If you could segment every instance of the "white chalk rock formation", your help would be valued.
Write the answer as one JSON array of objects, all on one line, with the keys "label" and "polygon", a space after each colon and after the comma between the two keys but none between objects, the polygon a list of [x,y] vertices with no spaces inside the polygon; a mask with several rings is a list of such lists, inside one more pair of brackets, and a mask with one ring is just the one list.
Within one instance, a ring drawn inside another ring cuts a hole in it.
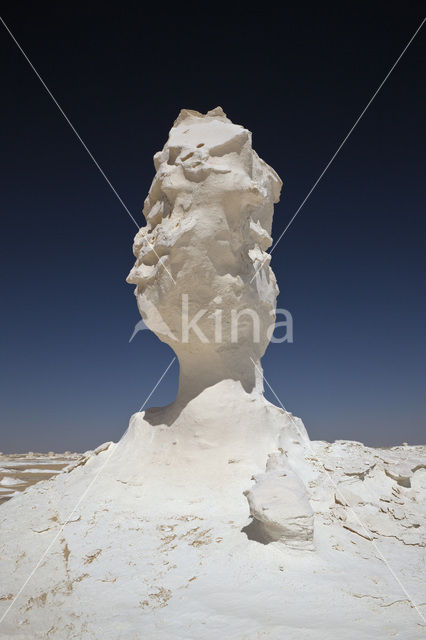
[{"label": "white chalk rock formation", "polygon": [[[426,465],[425,447],[399,447],[386,450],[371,449],[354,442],[311,442],[301,421],[263,398],[260,360],[269,341],[278,290],[264,250],[269,247],[273,205],[278,200],[281,183],[274,171],[258,158],[251,146],[251,133],[229,121],[219,107],[205,115],[190,111],[182,111],[163,150],[155,156],[156,174],[145,205],[147,224],[135,237],[136,262],[128,278],[135,285],[139,309],[147,325],[176,351],[180,366],[179,394],[174,404],[134,414],[121,441],[98,446],[54,477],[33,485],[0,506],[0,637],[25,639],[180,640],[260,640],[340,640],[400,638],[416,640],[424,636],[426,596],[424,576]],[[232,310],[240,321],[233,325]]]},{"label": "white chalk rock formation", "polygon": [[239,380],[246,391],[262,390],[262,377],[259,362],[269,342],[275,317],[275,303],[278,290],[266,250],[272,244],[271,231],[274,204],[279,200],[281,181],[273,169],[260,159],[252,147],[250,131],[231,122],[219,107],[203,115],[194,111],[183,110],[174,124],[163,150],[153,156],[157,171],[144,206],[146,225],[136,235],[133,248],[136,262],[128,277],[128,282],[136,284],[135,292],[142,317],[146,325],[174,350],[179,358],[180,378],[178,401],[186,402],[205,388],[225,379]]},{"label": "white chalk rock formation", "polygon": [[[180,372],[178,397],[170,407],[148,411],[131,425],[131,432],[146,429],[146,422],[156,426],[155,435],[161,451],[171,447],[172,454],[167,474],[172,481],[176,464],[181,477],[180,464],[194,452],[194,463],[200,467],[200,486],[204,492],[219,474],[223,481],[230,474],[225,490],[231,489],[239,475],[233,467],[228,474],[226,464],[230,458],[248,465],[242,478],[246,483],[256,468],[264,471],[267,455],[276,450],[281,440],[286,439],[286,451],[308,439],[303,425],[283,420],[282,412],[264,400],[260,360],[271,338],[278,290],[266,250],[272,244],[271,231],[274,203],[278,202],[282,183],[273,169],[260,159],[252,147],[251,132],[239,125],[233,124],[219,107],[203,115],[194,111],[182,110],[171,131],[163,150],[154,156],[156,173],[144,206],[146,225],[136,235],[133,248],[136,262],[128,277],[128,282],[135,284],[138,306],[145,324],[175,350],[179,360]],[[288,463],[280,460],[277,464],[286,467],[287,473],[267,470],[261,483],[247,494],[254,525],[247,533],[262,535],[312,546],[313,518],[303,483]],[[188,413],[187,402],[198,397],[196,410]],[[215,458],[208,453],[206,463],[199,464],[214,444]],[[200,439],[205,443],[204,450],[199,446]],[[149,429],[145,437],[154,437]],[[274,518],[270,523],[265,512]]]},{"label": "white chalk rock formation", "polygon": [[253,521],[245,530],[251,537],[266,544],[273,541],[281,541],[295,548],[313,549],[313,529],[314,513],[310,504],[304,484],[287,459],[282,455],[275,453],[269,455],[265,473],[255,477],[256,485],[249,490],[244,492],[248,500]]}]

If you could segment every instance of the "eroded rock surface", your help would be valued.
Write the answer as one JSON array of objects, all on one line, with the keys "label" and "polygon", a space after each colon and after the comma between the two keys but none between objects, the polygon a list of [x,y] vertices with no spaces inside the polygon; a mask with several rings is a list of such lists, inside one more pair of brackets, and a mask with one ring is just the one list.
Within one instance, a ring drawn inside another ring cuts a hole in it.
[{"label": "eroded rock surface", "polygon": [[[165,448],[163,439],[153,435],[157,454],[148,465],[149,453],[144,451],[137,470],[137,452],[147,440],[148,427],[140,413],[135,415],[125,439],[90,454],[70,472],[62,471],[56,477],[33,486],[0,507],[0,564],[1,568],[0,615],[14,603],[0,627],[2,638],[47,638],[132,639],[140,628],[152,640],[199,638],[215,640],[219,634],[231,639],[283,638],[317,640],[365,639],[400,637],[406,640],[419,640],[425,633],[426,590],[424,581],[425,551],[425,473],[426,447],[399,447],[388,450],[372,449],[355,442],[299,442],[289,458],[284,453],[291,440],[277,450],[267,471],[262,470],[262,460],[279,417],[291,429],[291,417],[256,407],[251,394],[246,394],[244,413],[253,415],[252,430],[260,416],[270,432],[256,454],[242,436],[243,418],[241,413],[235,443],[221,442],[222,433],[214,435],[213,422],[203,435],[194,424],[187,445],[179,439]],[[281,537],[282,526],[291,528],[290,511],[284,508],[290,486],[280,486],[281,457],[297,465],[298,475],[306,488],[314,519],[314,548],[295,548],[286,531],[287,542]],[[254,492],[254,509],[267,525],[267,540],[259,540],[246,532],[253,522],[245,495],[247,491]],[[258,503],[272,506],[269,518],[256,502],[255,490],[269,474],[278,481]],[[404,462],[411,468],[410,487],[404,487],[386,473],[389,464],[394,465],[392,473]],[[21,587],[41,558],[41,563],[21,593]],[[212,388],[210,398],[196,399],[206,407],[215,394]],[[184,446],[189,455],[179,460]]]},{"label": "eroded rock surface", "polygon": [[[263,390],[260,360],[270,340],[275,316],[275,305],[278,289],[266,249],[272,244],[271,231],[274,203],[278,202],[282,183],[276,172],[253,151],[251,132],[229,120],[219,107],[204,115],[195,111],[183,110],[174,124],[162,151],[154,156],[156,172],[143,211],[147,224],[136,234],[133,249],[136,261],[127,281],[136,285],[135,293],[144,323],[163,341],[170,345],[179,358],[180,374],[178,401],[187,401],[205,388],[224,379],[238,379],[246,391]],[[233,329],[232,314],[239,317],[237,334]],[[190,321],[197,316],[196,328],[187,328]],[[188,323],[183,323],[183,316],[188,317]]]}]

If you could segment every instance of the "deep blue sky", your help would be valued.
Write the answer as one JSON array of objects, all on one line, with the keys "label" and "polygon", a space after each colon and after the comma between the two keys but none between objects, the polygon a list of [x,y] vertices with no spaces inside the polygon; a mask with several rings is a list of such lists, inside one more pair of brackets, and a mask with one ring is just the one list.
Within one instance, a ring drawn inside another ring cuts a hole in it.
[{"label": "deep blue sky", "polygon": [[[283,177],[283,197],[276,209],[273,234],[276,239],[423,18],[420,3],[311,3],[273,11],[211,10],[205,5],[167,13],[134,3],[121,3],[114,12],[75,5],[8,8],[3,17],[134,215],[142,222],[141,209],[154,172],[151,156],[164,145],[169,128],[182,107],[205,111],[220,104],[232,120],[252,129],[255,150]],[[1,258],[3,304],[1,318],[2,361],[0,450],[7,451],[86,449],[120,436],[174,354],[146,330],[127,343],[138,315],[132,288],[124,280],[133,261],[131,247],[135,227],[6,32],[0,27],[2,82]],[[294,345],[271,345],[264,359],[265,375],[285,406],[303,419],[312,438],[360,440],[373,445],[425,443],[425,293],[424,66],[426,31],[424,27],[276,250],[271,261],[281,290],[278,304],[294,314]],[[175,363],[149,404],[165,404],[175,397],[178,369]]]}]

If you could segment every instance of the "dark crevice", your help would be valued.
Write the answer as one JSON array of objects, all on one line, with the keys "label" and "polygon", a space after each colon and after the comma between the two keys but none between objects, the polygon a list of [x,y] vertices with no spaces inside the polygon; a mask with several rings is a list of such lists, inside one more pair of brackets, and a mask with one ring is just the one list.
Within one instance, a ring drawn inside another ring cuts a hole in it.
[{"label": "dark crevice", "polygon": [[260,543],[266,545],[273,541],[267,536],[261,523],[254,517],[248,525],[241,529],[241,532],[245,534],[249,540],[252,540]]}]

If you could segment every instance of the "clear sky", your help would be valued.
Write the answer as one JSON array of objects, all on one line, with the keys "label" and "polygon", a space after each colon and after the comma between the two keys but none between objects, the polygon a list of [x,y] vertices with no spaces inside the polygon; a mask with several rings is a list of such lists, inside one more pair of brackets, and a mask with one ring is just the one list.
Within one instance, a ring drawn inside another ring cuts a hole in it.
[{"label": "clear sky", "polygon": [[[284,184],[281,202],[276,208],[273,235],[277,238],[422,20],[421,3],[326,4],[310,2],[286,9],[253,11],[200,6],[167,12],[128,2],[113,10],[53,5],[8,8],[3,17],[135,217],[142,224],[141,208],[154,173],[151,156],[164,145],[169,128],[182,107],[206,111],[220,104],[232,120],[252,130],[254,149],[279,172]],[[0,27],[2,82],[2,167],[1,210],[2,312],[0,318],[3,362],[1,388],[1,451],[87,449],[120,436],[172,358],[172,351],[146,330],[128,344],[138,315],[132,287],[124,282],[133,260],[131,248],[135,227],[4,28]],[[425,444],[425,184],[424,69],[426,31],[424,27],[274,252],[272,263],[281,290],[278,305],[292,311],[295,343],[270,345],[263,362],[267,380],[288,409],[303,419],[312,439],[358,439],[372,445]],[[171,401],[176,393],[178,369],[176,362],[149,402],[157,406]]]}]

